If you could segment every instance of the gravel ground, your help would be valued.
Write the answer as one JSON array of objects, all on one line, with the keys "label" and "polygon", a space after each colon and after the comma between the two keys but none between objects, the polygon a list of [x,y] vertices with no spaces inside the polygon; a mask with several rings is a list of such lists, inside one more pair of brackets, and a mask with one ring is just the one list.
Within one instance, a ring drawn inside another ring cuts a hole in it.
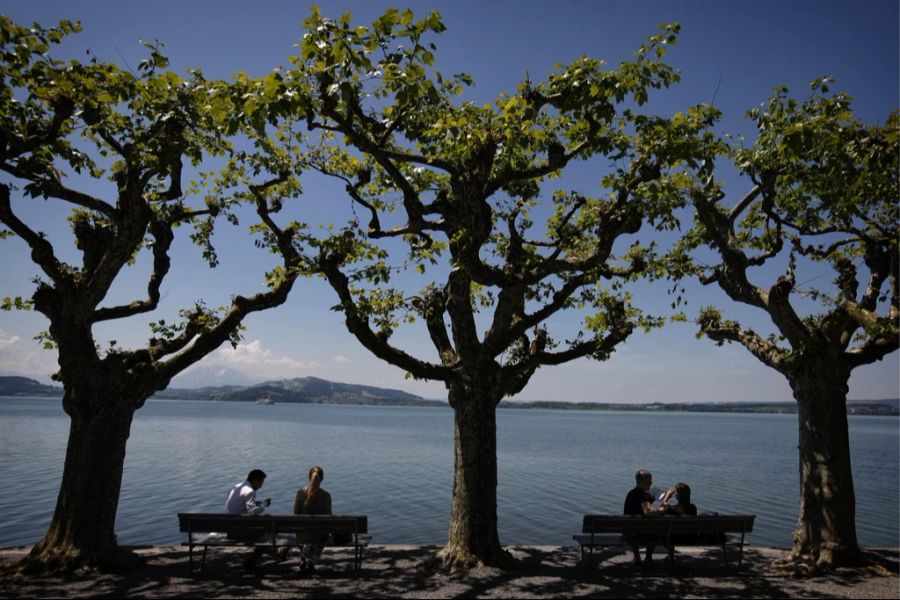
[{"label": "gravel ground", "polygon": [[[805,598],[900,598],[898,548],[866,550],[872,565],[864,568],[837,570],[827,575],[803,578],[784,576],[772,568],[772,561],[784,551],[771,548],[751,548],[745,551],[743,568],[738,571],[734,562],[723,563],[719,549],[680,549],[674,565],[658,560],[652,569],[635,570],[626,554],[611,556],[592,569],[580,564],[578,548],[546,546],[518,546],[509,548],[522,564],[512,573],[486,567],[455,575],[422,574],[416,566],[438,549],[434,546],[376,545],[368,548],[360,574],[353,573],[351,555],[343,549],[326,550],[317,572],[311,576],[299,573],[296,556],[281,563],[262,558],[256,573],[248,573],[241,567],[248,551],[234,548],[210,550],[205,572],[189,573],[187,549],[176,545],[133,548],[148,559],[145,566],[135,571],[76,579],[53,577],[0,580],[0,598],[161,598],[184,597],[228,598],[278,598],[301,597],[330,598],[531,598],[617,597],[640,598],[737,598],[782,597]],[[28,548],[0,549],[0,564],[7,564],[23,556]]]}]

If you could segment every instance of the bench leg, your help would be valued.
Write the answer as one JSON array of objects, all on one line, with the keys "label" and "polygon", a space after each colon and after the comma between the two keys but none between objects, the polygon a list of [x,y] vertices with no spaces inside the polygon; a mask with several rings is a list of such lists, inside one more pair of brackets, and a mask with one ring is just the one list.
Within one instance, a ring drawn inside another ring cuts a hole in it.
[{"label": "bench leg", "polygon": [[361,570],[363,555],[366,547],[357,545],[356,544],[354,552],[354,567],[357,575]]},{"label": "bench leg", "polygon": [[189,567],[190,573],[193,573],[194,569],[193,556],[193,544],[189,543]]},{"label": "bench leg", "polygon": [[204,544],[203,548],[203,552],[201,562],[201,571],[205,571],[206,558],[208,546]]}]

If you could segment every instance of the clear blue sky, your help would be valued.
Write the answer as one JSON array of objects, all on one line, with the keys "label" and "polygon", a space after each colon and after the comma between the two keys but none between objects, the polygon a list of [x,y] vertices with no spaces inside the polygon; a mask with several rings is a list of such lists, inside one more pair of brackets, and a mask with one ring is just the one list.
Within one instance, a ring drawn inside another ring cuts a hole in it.
[{"label": "clear blue sky", "polygon": [[[410,4],[417,14],[439,9],[449,29],[436,39],[438,67],[445,73],[469,72],[477,82],[469,97],[485,102],[514,87],[526,73],[540,81],[557,63],[588,55],[606,59],[611,66],[627,58],[661,24],[679,20],[684,31],[667,60],[682,71],[682,83],[654,98],[651,108],[667,114],[710,99],[725,112],[722,131],[750,131],[743,112],[765,100],[774,86],[785,84],[802,97],[810,80],[825,74],[837,77],[837,87],[854,95],[856,115],[865,122],[882,122],[898,104],[898,4],[895,0],[875,1],[712,2],[459,1]],[[310,5],[286,0],[254,2],[192,0],[143,2],[53,1],[8,2],[2,10],[17,21],[50,24],[62,18],[81,20],[85,31],[67,42],[58,56],[84,58],[86,48],[102,59],[135,66],[145,56],[138,39],[163,41],[175,71],[198,66],[210,77],[226,77],[239,69],[258,76],[285,62],[302,33],[301,26]],[[605,364],[584,360],[539,371],[519,399],[638,402],[791,400],[786,381],[737,346],[719,348],[707,340],[695,340],[694,327],[686,323],[647,335],[636,334]],[[403,372],[371,357],[345,330],[340,316],[328,309],[336,300],[323,283],[300,281],[286,306],[247,319],[246,343],[236,351],[220,350],[176,386],[306,376],[405,389],[429,397],[444,397],[441,384],[405,380]],[[252,247],[242,229],[218,235],[222,266],[210,272],[186,239],[176,244],[173,270],[164,286],[162,308],[152,317],[96,327],[97,341],[113,339],[126,346],[141,344],[148,338],[146,321],[173,317],[178,309],[201,297],[210,305],[227,304],[230,294],[256,292],[269,259]],[[48,326],[39,314],[0,312],[0,373],[29,375],[44,380],[55,368],[55,354],[40,350],[31,337]],[[857,370],[851,380],[849,398],[898,397],[898,356],[896,352],[880,363]],[[0,270],[0,295],[30,295],[34,270],[22,241],[2,240],[3,266]],[[63,255],[76,257],[59,210],[38,200],[16,204],[34,227],[47,232]],[[727,315],[768,333],[765,316],[729,303],[718,290],[691,285],[688,312],[713,303],[725,306]],[[350,9],[357,23],[367,24],[393,3],[361,2],[319,2],[323,13],[335,17]],[[110,303],[143,296],[148,262],[142,260],[114,288]],[[422,357],[434,356],[423,326],[416,325],[397,334],[395,341]],[[637,288],[636,303],[651,308],[668,305],[663,288]],[[559,184],[596,194],[599,177],[583,170]],[[314,177],[305,181],[304,203],[327,197],[346,202]],[[731,195],[743,194],[746,182],[729,181]],[[558,321],[571,328],[582,315]]]}]

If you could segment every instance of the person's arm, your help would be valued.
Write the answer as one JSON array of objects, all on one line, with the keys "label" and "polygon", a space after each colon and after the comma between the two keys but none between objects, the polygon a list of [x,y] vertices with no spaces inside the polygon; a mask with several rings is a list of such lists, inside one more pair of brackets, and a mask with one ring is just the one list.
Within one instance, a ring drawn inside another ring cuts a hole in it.
[{"label": "person's arm", "polygon": [[325,497],[326,502],[325,503],[325,514],[331,515],[332,513],[332,500],[330,494],[327,494]]},{"label": "person's arm", "polygon": [[302,510],[305,497],[303,489],[301,489],[296,492],[293,510],[293,514],[302,514]]},{"label": "person's arm", "polygon": [[668,504],[670,500],[675,494],[674,488],[669,488],[666,492],[660,502],[660,512],[671,512],[672,508]]},{"label": "person's arm", "polygon": [[251,515],[258,515],[264,513],[265,507],[272,503],[270,499],[261,501],[257,501],[255,489],[247,496],[246,503],[247,513]]},{"label": "person's arm", "polygon": [[652,502],[648,501],[644,501],[641,506],[644,516],[648,516],[656,514],[660,514],[664,508],[657,509],[652,506]]}]

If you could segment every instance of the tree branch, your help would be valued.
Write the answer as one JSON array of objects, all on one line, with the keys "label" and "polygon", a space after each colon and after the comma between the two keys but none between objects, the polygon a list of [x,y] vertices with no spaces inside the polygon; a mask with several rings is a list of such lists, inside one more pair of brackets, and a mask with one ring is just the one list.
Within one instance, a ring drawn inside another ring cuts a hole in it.
[{"label": "tree branch", "polygon": [[799,317],[790,303],[789,296],[794,287],[793,279],[782,275],[769,290],[765,299],[765,304],[774,324],[778,327],[779,331],[788,339],[794,349],[799,349],[811,341],[811,332]]},{"label": "tree branch", "polygon": [[548,149],[548,160],[547,164],[520,170],[515,170],[508,166],[486,186],[486,195],[491,195],[504,186],[515,181],[526,181],[543,177],[565,168],[570,161],[582,152],[588,145],[587,140],[579,143],[569,152],[562,151],[559,155],[551,154]]},{"label": "tree branch", "polygon": [[348,329],[360,342],[366,348],[376,356],[410,373],[415,377],[444,381],[451,379],[454,375],[453,370],[445,366],[441,366],[419,360],[405,352],[392,346],[382,337],[378,335],[371,329],[367,317],[361,313],[353,298],[348,279],[339,269],[339,256],[325,256],[319,260],[320,269],[340,299],[340,307],[345,316],[345,322]]},{"label": "tree branch", "polygon": [[19,219],[12,211],[10,199],[10,187],[5,184],[0,184],[0,220],[31,247],[32,260],[39,265],[46,275],[56,283],[62,282],[63,278],[62,264],[55,256],[52,245],[47,241],[43,235],[35,232]]},{"label": "tree branch", "polygon": [[541,366],[549,366],[562,364],[581,358],[592,356],[598,360],[606,360],[614,351],[616,346],[626,340],[633,330],[634,326],[630,321],[624,320],[624,313],[623,318],[606,336],[597,336],[588,340],[573,343],[565,350],[558,352],[548,352],[544,351],[546,335],[542,332],[538,332],[530,346],[528,355],[513,365],[502,367],[504,395],[511,396],[521,391],[527,384],[533,374]]},{"label": "tree branch", "polygon": [[451,343],[444,320],[447,298],[446,290],[440,291],[435,289],[422,300],[423,304],[421,308],[430,337],[441,358],[443,366],[451,366],[458,362],[459,358]]},{"label": "tree branch", "polygon": [[94,312],[94,322],[123,318],[155,310],[160,300],[160,287],[170,268],[170,260],[168,252],[174,239],[174,234],[170,224],[162,222],[154,218],[150,225],[149,230],[154,239],[153,252],[153,271],[148,282],[148,299],[112,308],[100,308]]},{"label": "tree branch", "polygon": [[871,338],[864,343],[846,352],[845,357],[852,368],[873,363],[882,359],[886,356],[900,347],[895,321],[895,326],[893,332],[888,335],[878,336]]},{"label": "tree branch", "polygon": [[783,373],[785,368],[785,359],[788,353],[774,344],[767,341],[751,330],[741,328],[737,323],[729,322],[722,323],[718,321],[701,321],[699,323],[701,327],[701,331],[711,339],[721,344],[727,341],[740,343],[763,363]]},{"label": "tree branch", "polygon": [[524,300],[520,305],[520,312],[513,313],[509,319],[500,321],[495,327],[493,323],[485,336],[483,350],[486,355],[496,356],[503,352],[516,340],[563,308],[574,292],[589,282],[587,275],[583,273],[566,280],[560,289],[555,292],[551,301],[532,313],[524,315]]},{"label": "tree branch", "polygon": [[715,282],[734,300],[767,310],[767,292],[751,284],[747,277],[748,260],[732,232],[730,218],[718,208],[718,198],[708,198],[704,193],[695,193],[691,196],[699,219],[711,237],[710,244],[720,255],[722,263],[713,269],[712,274],[701,278],[701,282],[705,285]]},{"label": "tree branch", "polygon": [[461,267],[453,267],[449,275],[446,291],[447,295],[447,311],[450,317],[451,327],[454,345],[462,355],[469,356],[477,355],[481,347],[474,318],[474,311],[471,303],[472,299],[472,279]]},{"label": "tree branch", "polygon": [[55,178],[37,178],[14,166],[2,161],[0,169],[18,178],[39,183],[42,193],[49,197],[53,197],[99,213],[111,218],[115,215],[115,208],[104,201],[84,193],[68,188]]},{"label": "tree branch", "polygon": [[744,210],[749,207],[756,198],[762,191],[762,184],[757,184],[733,207],[729,214],[728,219],[729,226],[733,229],[734,224]]}]

